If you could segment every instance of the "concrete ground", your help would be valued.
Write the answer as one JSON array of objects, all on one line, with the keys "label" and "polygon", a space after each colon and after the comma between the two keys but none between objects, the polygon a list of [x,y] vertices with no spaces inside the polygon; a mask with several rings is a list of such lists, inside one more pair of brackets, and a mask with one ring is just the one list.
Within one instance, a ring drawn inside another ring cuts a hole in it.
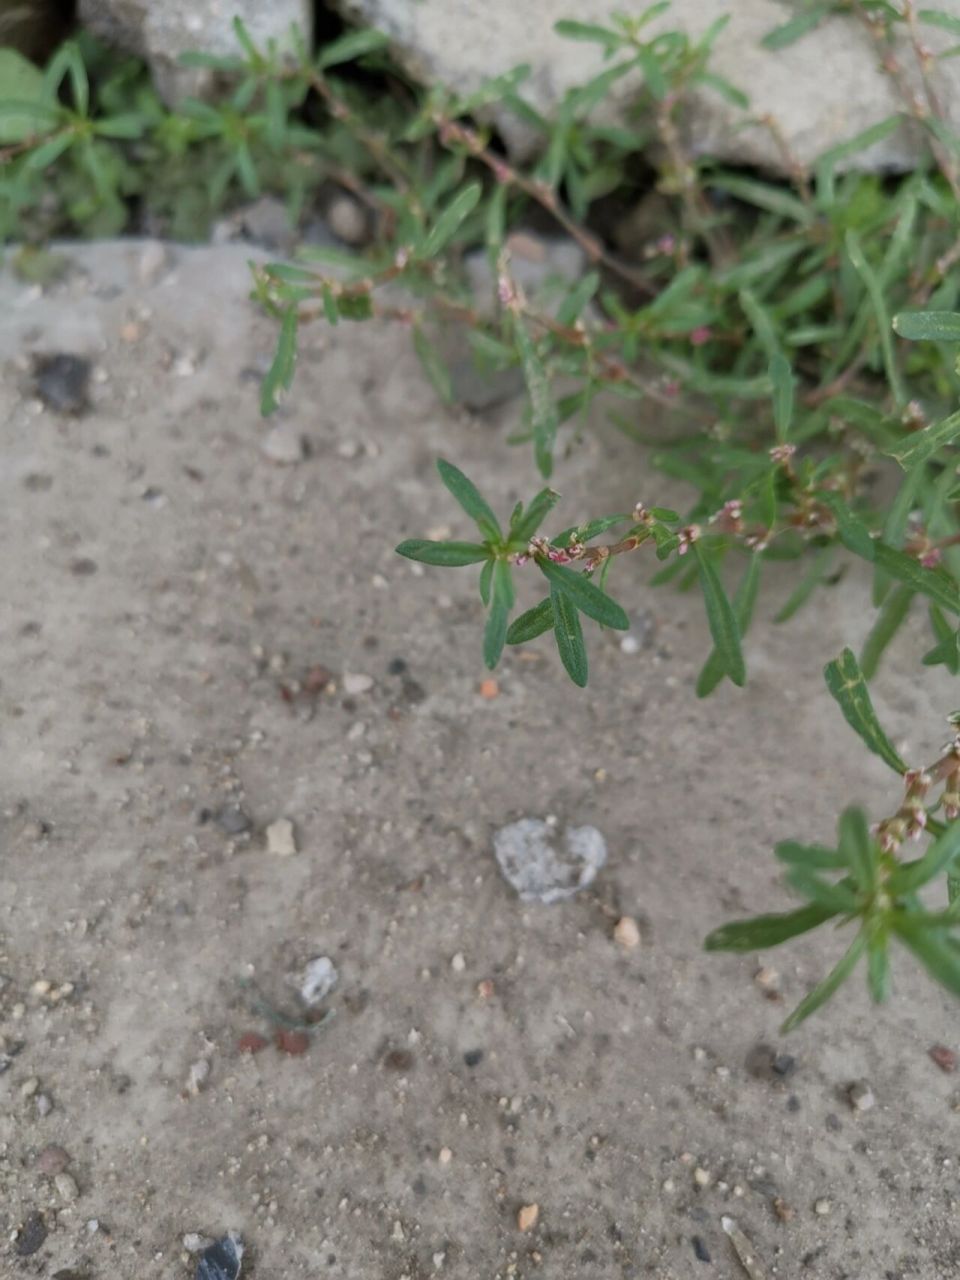
[{"label": "concrete ground", "polygon": [[[420,570],[391,551],[401,537],[470,532],[432,469],[440,452],[460,464],[507,509],[537,485],[528,453],[505,445],[518,405],[483,420],[439,406],[402,331],[369,325],[308,330],[292,396],[275,432],[259,418],[257,380],[272,352],[273,325],[248,302],[247,248],[158,251],[131,243],[70,248],[71,273],[45,292],[0,276],[0,714],[0,1050],[0,1275],[95,1280],[193,1276],[196,1239],[238,1230],[247,1245],[243,1276],[369,1280],[744,1276],[719,1219],[732,1215],[754,1246],[759,1277],[937,1279],[959,1272],[960,1081],[930,1061],[931,1045],[960,1047],[956,1006],[898,957],[895,998],[877,1015],[857,979],[818,1017],[784,1042],[777,1024],[843,946],[829,931],[767,956],[705,956],[702,935],[729,917],[787,904],[769,849],[779,837],[830,838],[838,811],[856,797],[879,816],[897,806],[897,780],[860,750],[821,685],[821,665],[869,626],[866,584],[852,575],[784,629],[768,622],[792,584],[788,569],[771,573],[748,649],[750,684],[698,703],[691,688],[709,644],[698,599],[648,587],[643,556],[618,567],[617,593],[633,611],[639,651],[623,654],[614,636],[590,635],[592,681],[586,694],[567,683],[545,639],[505,658],[496,698],[482,698],[475,571]],[[491,835],[508,820],[548,814],[604,832],[610,858],[591,890],[550,908],[522,905],[498,872]],[[636,502],[675,499],[633,445],[599,423],[559,470],[561,524]],[[930,759],[943,738],[950,685],[916,664],[928,642],[920,616],[899,639],[876,689],[879,711],[910,760]],[[32,356],[68,352],[93,360],[89,410],[72,417],[36,398]],[[320,954],[340,970],[327,1021],[305,1032],[296,976]],[[270,853],[264,830],[281,817],[293,821],[297,853]],[[612,926],[625,913],[640,922],[640,946],[618,946]],[[856,1112],[845,1091],[865,1077],[877,1104]],[[764,1072],[758,1043],[790,1057]]]}]

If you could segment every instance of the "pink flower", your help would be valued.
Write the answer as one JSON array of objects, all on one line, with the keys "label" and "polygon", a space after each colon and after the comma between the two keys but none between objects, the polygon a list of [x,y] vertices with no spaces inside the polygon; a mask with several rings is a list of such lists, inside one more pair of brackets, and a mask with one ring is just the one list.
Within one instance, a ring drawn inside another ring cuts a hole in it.
[{"label": "pink flower", "polygon": [[695,542],[699,540],[702,531],[699,525],[693,524],[682,528],[679,532],[679,539],[678,554],[681,556],[685,555],[689,549]]},{"label": "pink flower", "polygon": [[709,326],[702,325],[695,328],[690,332],[689,337],[690,344],[695,347],[699,347],[710,341],[713,335],[712,330]]},{"label": "pink flower", "polygon": [[941,562],[941,553],[940,549],[934,546],[925,551],[920,557],[920,563],[924,568],[931,569],[936,568]]},{"label": "pink flower", "polygon": [[796,445],[789,443],[781,443],[770,449],[769,455],[773,461],[782,464],[788,463],[796,453]]}]

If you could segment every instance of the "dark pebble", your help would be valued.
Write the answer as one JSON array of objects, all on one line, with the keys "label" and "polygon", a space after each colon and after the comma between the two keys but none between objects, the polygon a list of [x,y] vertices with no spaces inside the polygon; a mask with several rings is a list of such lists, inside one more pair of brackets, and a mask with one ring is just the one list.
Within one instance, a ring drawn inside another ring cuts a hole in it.
[{"label": "dark pebble", "polygon": [[709,1263],[712,1261],[711,1255],[702,1239],[698,1236],[691,1237],[691,1243],[696,1257],[700,1262]]},{"label": "dark pebble", "polygon": [[240,1270],[243,1247],[238,1237],[231,1234],[224,1237],[204,1250],[199,1259],[196,1272],[196,1280],[236,1280]]},{"label": "dark pebble", "polygon": [[761,1043],[754,1046],[747,1054],[744,1065],[747,1072],[756,1079],[775,1082],[787,1079],[797,1069],[797,1060],[793,1055],[779,1053],[769,1045]]},{"label": "dark pebble", "polygon": [[390,661],[387,669],[389,674],[394,675],[402,675],[407,669],[407,663],[403,658],[397,657]]},{"label": "dark pebble", "polygon": [[30,473],[24,477],[23,484],[26,489],[31,492],[45,492],[51,490],[53,483],[53,477],[42,473]]},{"label": "dark pebble", "polygon": [[463,1058],[465,1065],[469,1068],[477,1067],[483,1059],[485,1052],[481,1049],[474,1049],[464,1053]]},{"label": "dark pebble", "polygon": [[394,1049],[386,1053],[383,1059],[383,1066],[388,1070],[399,1072],[407,1072],[414,1066],[414,1057],[408,1050]]},{"label": "dark pebble", "polygon": [[833,1132],[839,1132],[842,1128],[842,1123],[839,1117],[833,1113],[828,1113],[825,1118],[825,1122],[827,1129]]},{"label": "dark pebble", "polygon": [[89,557],[83,557],[75,559],[71,562],[69,567],[72,574],[76,576],[91,576],[97,573],[98,569],[97,563]]},{"label": "dark pebble", "polygon": [[227,834],[236,835],[248,832],[252,825],[250,818],[238,806],[224,806],[216,812],[214,819],[217,825]]},{"label": "dark pebble", "polygon": [[794,1113],[800,1111],[801,1107],[801,1101],[797,1095],[790,1095],[787,1101],[787,1110]]},{"label": "dark pebble", "polygon": [[47,406],[57,412],[75,415],[83,413],[88,406],[88,388],[91,371],[90,361],[77,356],[65,354],[37,356],[34,363],[34,388],[37,395]]},{"label": "dark pebble", "polygon": [[48,1229],[44,1218],[38,1211],[29,1215],[20,1229],[16,1243],[16,1254],[20,1257],[29,1257],[36,1253],[43,1245],[48,1235]]}]

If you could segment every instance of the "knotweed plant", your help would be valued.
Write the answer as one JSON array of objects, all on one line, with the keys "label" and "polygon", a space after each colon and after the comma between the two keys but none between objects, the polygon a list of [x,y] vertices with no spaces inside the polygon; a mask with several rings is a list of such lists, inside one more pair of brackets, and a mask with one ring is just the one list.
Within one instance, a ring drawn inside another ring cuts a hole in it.
[{"label": "knotweed plant", "polygon": [[[115,171],[138,189],[137,146],[217,175],[209,205],[286,182],[294,213],[322,180],[346,187],[366,208],[375,232],[362,252],[305,247],[295,259],[255,268],[253,294],[278,320],[279,344],[261,393],[265,414],[291,386],[301,325],[382,319],[404,325],[440,398],[455,396],[436,336],[439,326],[462,326],[483,371],[521,370],[527,394],[514,439],[531,450],[545,482],[554,478],[600,397],[621,431],[647,445],[643,503],[554,533],[559,496],[549,485],[504,517],[451,460],[438,462],[439,478],[477,530],[470,541],[404,540],[399,554],[443,569],[474,572],[486,614],[481,653],[492,669],[507,645],[535,643],[549,634],[568,677],[586,687],[590,628],[627,628],[627,613],[614,597],[620,558],[635,551],[656,561],[653,583],[698,588],[705,604],[705,655],[696,694],[748,680],[742,647],[765,577],[790,569],[795,585],[776,623],[817,602],[853,559],[869,565],[876,616],[860,655],[848,649],[826,663],[825,680],[850,728],[900,777],[888,814],[842,813],[834,848],[785,840],[774,850],[800,908],[721,926],[706,939],[709,950],[758,951],[826,925],[848,938],[843,957],[786,1021],[791,1028],[826,1001],[863,959],[873,999],[887,996],[891,943],[901,944],[945,987],[960,996],[960,716],[936,761],[902,761],[877,719],[868,689],[887,647],[908,616],[924,609],[932,638],[923,662],[960,675],[960,371],[960,141],[941,107],[942,61],[960,54],[960,18],[907,0],[814,0],[766,37],[776,51],[840,13],[874,50],[900,97],[895,113],[803,166],[773,119],[752,114],[748,97],[711,70],[711,51],[724,19],[696,40],[665,25],[666,3],[598,25],[562,21],[559,34],[600,48],[603,70],[567,95],[549,120],[523,99],[524,66],[464,96],[442,87],[420,92],[391,66],[377,32],[353,32],[317,51],[258,49],[238,25],[239,56],[212,64],[234,84],[224,104],[187,104],[176,114],[133,108],[120,87],[88,93],[80,55],[65,52],[20,102],[0,104],[0,145],[6,143],[0,214],[14,230],[35,208],[39,180],[124,195]],[[690,154],[686,142],[690,94],[717,94],[742,114],[742,127],[767,131],[781,155],[782,180]],[[526,293],[511,262],[511,234],[535,217],[580,246],[588,268],[544,298]],[[898,178],[857,171],[859,153],[904,127],[926,140],[929,162]],[[604,235],[604,210],[611,198],[651,201],[661,223],[628,258]],[[541,144],[528,166],[509,160],[490,121],[492,108],[514,114]],[[491,297],[478,300],[466,283],[464,255],[480,248],[489,258]],[[543,599],[517,616],[514,580],[523,572],[542,580]],[[657,502],[658,473],[696,495],[682,513]],[[615,85],[634,105],[615,125],[598,111]],[[642,424],[652,403],[670,429],[650,441]],[[893,500],[879,501],[877,475],[896,478]]]}]

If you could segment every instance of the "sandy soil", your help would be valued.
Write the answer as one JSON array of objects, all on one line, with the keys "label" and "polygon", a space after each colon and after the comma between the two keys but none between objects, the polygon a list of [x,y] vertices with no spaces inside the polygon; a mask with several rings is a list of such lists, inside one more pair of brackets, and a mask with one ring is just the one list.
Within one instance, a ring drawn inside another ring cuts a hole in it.
[{"label": "sandy soil", "polygon": [[[938,1278],[960,1273],[957,1087],[927,1056],[936,1042],[960,1049],[956,1007],[900,959],[893,1002],[876,1017],[859,982],[786,1042],[777,1024],[843,944],[828,933],[769,956],[716,959],[699,950],[703,933],[730,916],[787,903],[768,849],[778,837],[830,838],[837,812],[853,797],[884,813],[896,803],[896,780],[861,752],[821,686],[821,665],[868,625],[865,584],[851,577],[785,630],[769,625],[790,574],[773,574],[749,648],[750,684],[698,704],[691,688],[708,643],[698,600],[646,588],[647,563],[623,566],[618,594],[632,606],[640,651],[623,655],[614,637],[591,636],[592,682],[585,696],[567,684],[545,641],[507,656],[495,699],[480,697],[479,610],[472,570],[421,572],[391,552],[398,538],[467,527],[435,478],[433,457],[446,453],[509,506],[537,484],[527,453],[507,450],[517,406],[483,420],[439,407],[402,333],[370,326],[310,331],[273,454],[306,442],[306,457],[284,466],[266,456],[255,381],[271,351],[272,325],[248,304],[244,247],[158,253],[130,244],[71,248],[72,274],[45,293],[0,276],[0,601],[0,842],[0,1223],[0,1275],[179,1280],[197,1268],[183,1236],[239,1230],[247,1246],[243,1276],[382,1280],[743,1276],[719,1220],[732,1214],[753,1243],[763,1277]],[[610,859],[590,891],[550,908],[522,905],[495,866],[491,836],[505,821],[548,814],[604,832]],[[643,498],[671,498],[633,446],[599,425],[560,470],[563,524]],[[877,704],[899,743],[919,763],[938,747],[952,693],[936,674],[916,683],[923,622],[904,632],[878,685]],[[30,357],[64,351],[94,361],[88,412],[57,414],[36,400]],[[327,1021],[301,1037],[297,975],[319,954],[340,970]],[[298,853],[270,854],[263,831],[279,817],[293,821]],[[639,921],[642,944],[627,951],[612,936],[620,914]],[[761,1043],[794,1060],[765,1075],[748,1056]],[[845,1090],[867,1078],[877,1105],[857,1113]],[[778,970],[771,993],[754,980],[763,965]],[[536,1224],[519,1231],[518,1210],[536,1204]],[[259,1053],[241,1052],[253,1032],[272,1042]]]}]

